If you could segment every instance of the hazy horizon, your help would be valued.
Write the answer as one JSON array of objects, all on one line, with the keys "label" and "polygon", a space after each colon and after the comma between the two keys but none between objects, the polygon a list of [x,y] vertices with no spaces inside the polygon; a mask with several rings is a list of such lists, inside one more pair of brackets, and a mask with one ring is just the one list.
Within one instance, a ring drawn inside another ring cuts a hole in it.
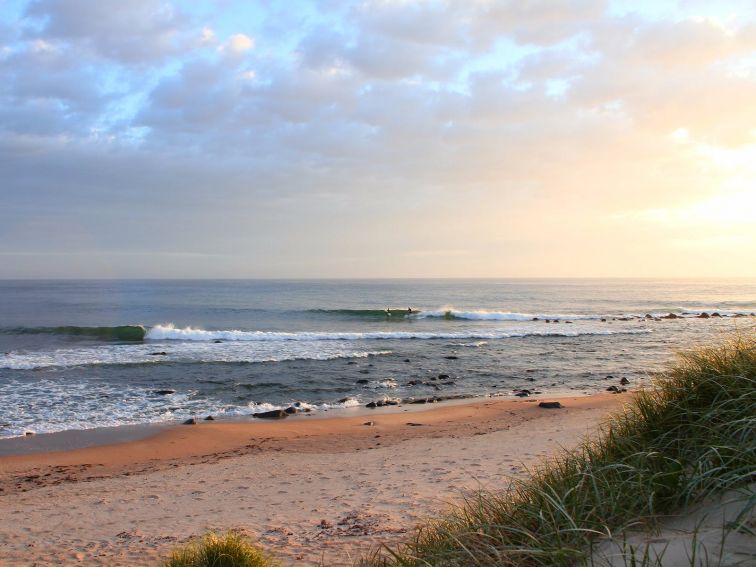
[{"label": "hazy horizon", "polygon": [[377,0],[344,3],[138,0],[132,2],[65,0],[9,0],[0,5],[0,279],[97,279],[754,278],[756,273],[756,6],[747,1],[618,2],[594,0],[556,2]]}]

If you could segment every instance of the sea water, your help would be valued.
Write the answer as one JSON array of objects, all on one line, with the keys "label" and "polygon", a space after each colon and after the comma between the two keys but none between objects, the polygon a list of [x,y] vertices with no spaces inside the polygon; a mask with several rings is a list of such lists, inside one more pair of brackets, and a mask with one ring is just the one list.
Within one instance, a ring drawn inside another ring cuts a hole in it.
[{"label": "sea water", "polygon": [[624,378],[637,386],[674,359],[677,351],[715,342],[734,332],[752,335],[756,329],[756,280],[739,279],[693,280],[514,279],[510,280],[366,280],[0,281],[0,437],[77,429],[183,420],[190,416],[241,416],[297,404],[314,412],[335,411],[386,399],[430,401],[485,396],[512,396],[523,389],[547,395],[600,392]]}]

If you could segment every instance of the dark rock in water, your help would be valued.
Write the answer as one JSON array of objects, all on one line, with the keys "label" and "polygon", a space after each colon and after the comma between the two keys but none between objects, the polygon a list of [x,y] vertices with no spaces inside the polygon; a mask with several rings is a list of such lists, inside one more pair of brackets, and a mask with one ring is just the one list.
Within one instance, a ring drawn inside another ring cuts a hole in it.
[{"label": "dark rock in water", "polygon": [[359,373],[364,374],[369,374],[369,370],[367,369],[361,369],[360,368]]},{"label": "dark rock in water", "polygon": [[514,394],[515,396],[520,397],[528,397],[530,394],[527,392],[522,391]]},{"label": "dark rock in water", "polygon": [[370,421],[362,423],[365,426],[374,426],[376,422]]},{"label": "dark rock in water", "polygon": [[355,365],[358,363],[355,361],[349,361],[345,364],[350,365]]},{"label": "dark rock in water", "polygon": [[627,378],[623,377],[622,379],[621,377],[620,384],[623,385],[628,385],[630,382]]},{"label": "dark rock in water", "polygon": [[254,418],[267,419],[281,419],[287,417],[288,414],[283,410],[278,409],[254,414],[253,415]]},{"label": "dark rock in water", "polygon": [[707,313],[705,312],[698,315],[698,318],[702,318],[705,319],[710,318],[710,315]]},{"label": "dark rock in water", "polygon": [[624,321],[629,321],[632,319],[628,317],[620,317],[615,320]]},{"label": "dark rock in water", "polygon": [[197,423],[195,418],[193,417],[184,421],[183,424],[188,425],[194,425]]},{"label": "dark rock in water", "polygon": [[711,317],[723,317],[717,312],[713,312],[712,314],[711,312]]},{"label": "dark rock in water", "polygon": [[415,386],[419,384],[421,384],[421,382],[417,380],[412,380],[407,383],[407,386]]},{"label": "dark rock in water", "polygon": [[163,351],[160,351],[156,352],[152,352],[148,354],[151,356],[166,356],[167,354],[167,352]]},{"label": "dark rock in water", "polygon": [[209,415],[204,418],[205,421],[213,421],[216,419],[211,415]]},{"label": "dark rock in water", "polygon": [[545,319],[546,324],[547,323],[549,323],[552,321],[549,319]]},{"label": "dark rock in water", "polygon": [[213,341],[215,344],[219,344],[223,342],[222,340],[215,340]]},{"label": "dark rock in water", "polygon": [[439,379],[435,376],[434,376],[430,378],[431,381],[435,381]]},{"label": "dark rock in water", "polygon": [[292,406],[285,408],[284,411],[285,413],[290,415],[298,413],[299,411],[298,409]]},{"label": "dark rock in water", "polygon": [[380,400],[376,401],[370,402],[364,407],[372,408],[397,405],[402,401],[397,398],[392,399],[388,398]]},{"label": "dark rock in water", "polygon": [[450,376],[447,374],[439,374],[437,378],[440,380],[445,380],[450,379]]},{"label": "dark rock in water", "polygon": [[342,404],[347,402],[353,398],[347,397],[345,397],[338,400],[337,403]]},{"label": "dark rock in water", "polygon": [[559,409],[564,407],[561,403],[557,401],[558,402],[541,402],[539,403],[539,407],[543,408],[552,409]]},{"label": "dark rock in water", "polygon": [[410,363],[411,361],[411,360],[407,358],[408,359],[404,359],[405,364],[406,363]]},{"label": "dark rock in water", "polygon": [[535,378],[531,377],[527,377],[524,379],[530,382],[535,382],[536,380]]},{"label": "dark rock in water", "polygon": [[646,315],[645,313],[645,319],[653,319],[653,316],[652,315],[647,313]]},{"label": "dark rock in water", "polygon": [[606,378],[604,379],[612,379],[615,377],[612,375],[606,375]]},{"label": "dark rock in water", "polygon": [[661,317],[663,319],[675,319],[680,318],[679,316],[673,313],[668,313],[668,314]]},{"label": "dark rock in water", "polygon": [[449,356],[444,356],[445,359],[452,360],[456,360],[460,357],[453,355],[447,355]]},{"label": "dark rock in water", "polygon": [[362,384],[362,385],[370,383],[369,382],[369,380],[365,379],[360,379],[356,381],[356,384]]},{"label": "dark rock in water", "polygon": [[413,422],[407,422],[406,425],[409,426],[418,427],[416,426],[421,426],[424,424]]},{"label": "dark rock in water", "polygon": [[25,436],[32,436],[36,434],[32,431],[26,431],[25,434]]},{"label": "dark rock in water", "polygon": [[538,317],[534,317],[533,319],[532,317],[532,321],[538,321],[539,319]]},{"label": "dark rock in water", "polygon": [[619,388],[616,386],[614,385],[607,387],[606,391],[615,392],[615,393],[619,391]]},{"label": "dark rock in water", "polygon": [[607,321],[606,318],[601,318],[600,320],[601,322],[605,322]]},{"label": "dark rock in water", "polygon": [[154,390],[153,393],[157,395],[167,395],[174,394],[176,390],[166,389],[163,389],[159,390]]},{"label": "dark rock in water", "polygon": [[573,324],[573,321],[568,320],[564,322],[567,324]]},{"label": "dark rock in water", "polygon": [[406,403],[411,404],[424,404],[428,403],[428,399],[426,398],[412,398],[410,399],[405,401]]}]

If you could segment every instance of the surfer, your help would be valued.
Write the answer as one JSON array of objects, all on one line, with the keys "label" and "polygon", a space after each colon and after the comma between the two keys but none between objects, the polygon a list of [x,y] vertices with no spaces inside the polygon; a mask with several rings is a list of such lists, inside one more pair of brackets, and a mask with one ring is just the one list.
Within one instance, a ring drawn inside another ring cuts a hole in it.
[{"label": "surfer", "polygon": [[407,309],[407,313],[410,314],[413,312],[411,307],[408,307]]}]

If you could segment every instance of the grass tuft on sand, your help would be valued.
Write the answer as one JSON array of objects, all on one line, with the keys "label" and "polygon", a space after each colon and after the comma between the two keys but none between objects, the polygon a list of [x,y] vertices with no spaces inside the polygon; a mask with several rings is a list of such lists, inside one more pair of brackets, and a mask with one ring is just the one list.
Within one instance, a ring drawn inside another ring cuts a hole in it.
[{"label": "grass tuft on sand", "polygon": [[652,388],[636,393],[622,413],[612,416],[595,439],[586,440],[577,450],[557,455],[536,468],[528,480],[514,480],[510,488],[500,493],[480,493],[465,500],[441,519],[431,520],[417,530],[412,539],[396,547],[375,550],[357,563],[363,567],[470,566],[560,566],[590,564],[592,546],[602,539],[620,536],[627,530],[652,529],[660,515],[668,514],[714,494],[756,481],[756,338],[737,337],[715,347],[682,353],[678,364],[658,377]]},{"label": "grass tuft on sand", "polygon": [[174,550],[170,558],[164,563],[164,567],[279,567],[278,563],[273,560],[259,548],[255,546],[247,539],[240,535],[231,532],[224,534],[209,533],[181,548]]}]

